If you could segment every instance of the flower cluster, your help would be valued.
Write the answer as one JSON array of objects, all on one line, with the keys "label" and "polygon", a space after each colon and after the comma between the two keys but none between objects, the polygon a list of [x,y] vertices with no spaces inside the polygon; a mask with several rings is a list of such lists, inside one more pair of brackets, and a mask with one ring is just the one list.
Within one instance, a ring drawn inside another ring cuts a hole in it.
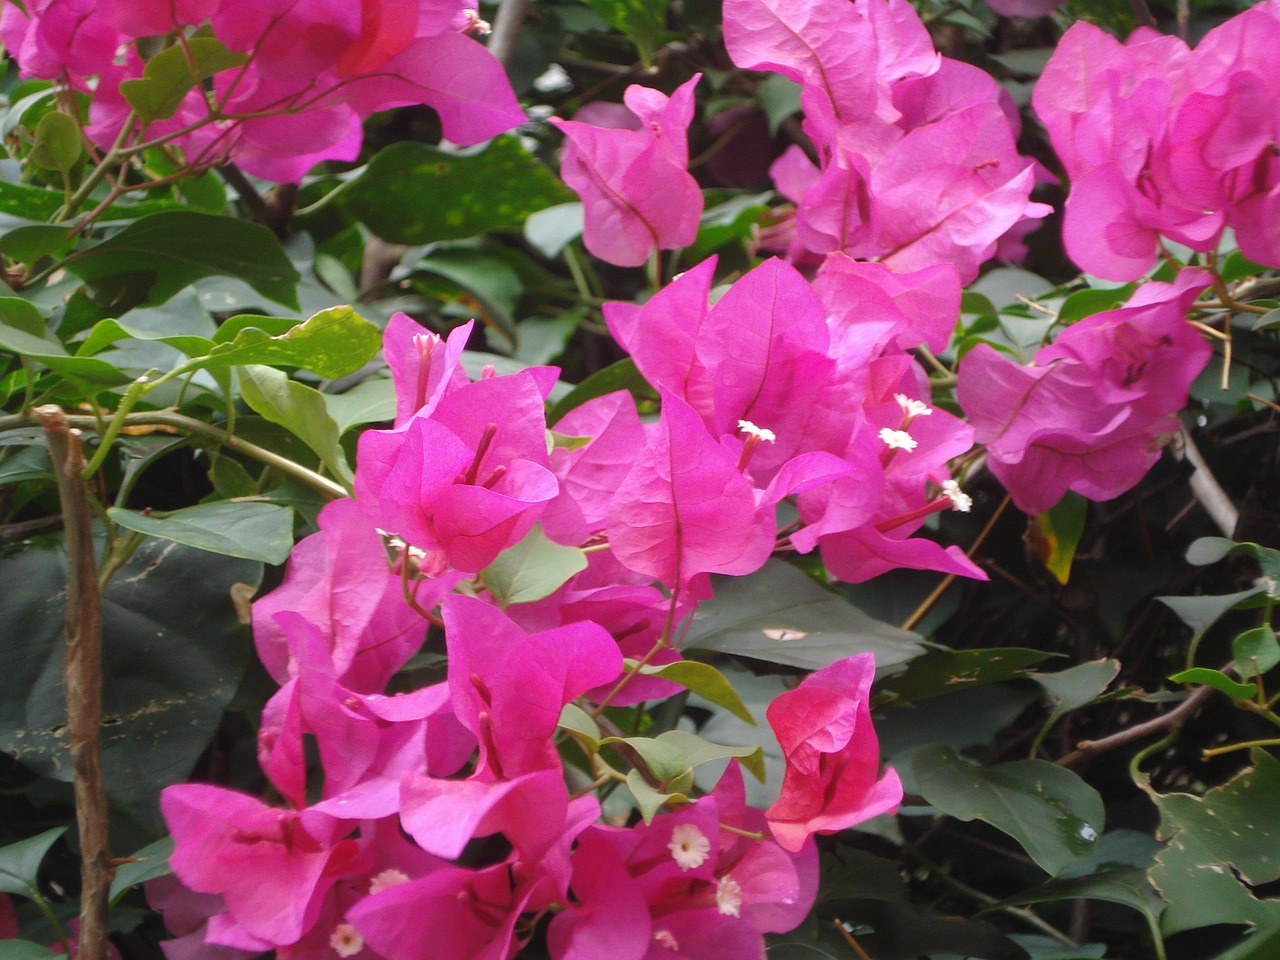
[{"label": "flower cluster", "polygon": [[1007,94],[981,69],[938,55],[913,6],[903,0],[725,0],[725,43],[735,64],[746,69],[775,71],[801,84],[804,128],[818,150],[819,166],[815,168],[798,145],[791,147],[774,165],[773,174],[780,191],[796,204],[796,258],[804,251],[820,255],[838,251],[857,258],[876,259],[898,272],[910,272],[950,262],[969,283],[1004,238],[1025,234],[1050,208],[1028,200],[1037,175],[1033,162],[1017,153],[1018,114]]},{"label": "flower cluster", "polygon": [[[105,151],[125,135],[141,141],[166,141],[181,147],[188,163],[196,168],[233,160],[249,173],[274,181],[296,181],[320,160],[355,160],[362,142],[362,122],[370,113],[408,104],[428,104],[439,113],[445,137],[460,144],[479,143],[525,120],[500,64],[468,34],[482,27],[473,0],[363,0],[359,3],[334,3],[323,0],[124,0],[31,0],[23,8],[6,3],[0,17],[0,37],[26,76],[57,80],[92,95],[87,133]],[[141,51],[157,45],[147,38],[165,38],[162,50],[145,60]],[[168,58],[163,70],[147,68],[160,57]],[[212,76],[211,90],[201,83]]]},{"label": "flower cluster", "polygon": [[1064,35],[1034,92],[1033,103],[1072,182],[1065,210],[1064,239],[1069,256],[1084,270],[1112,280],[1134,280],[1156,263],[1161,235],[1202,253],[1216,250],[1226,228],[1232,228],[1242,253],[1260,263],[1280,266],[1280,236],[1275,227],[1280,211],[1280,98],[1272,82],[1271,52],[1280,37],[1280,5],[1263,2],[1209,32],[1193,51],[1177,38],[1142,28],[1124,44],[1089,23],[1077,23]]}]

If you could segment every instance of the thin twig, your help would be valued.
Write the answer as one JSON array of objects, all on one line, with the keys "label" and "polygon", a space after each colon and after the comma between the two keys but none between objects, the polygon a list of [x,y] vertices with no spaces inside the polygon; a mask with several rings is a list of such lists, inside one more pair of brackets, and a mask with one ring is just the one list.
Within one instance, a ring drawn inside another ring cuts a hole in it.
[{"label": "thin twig", "polygon": [[1190,484],[1193,493],[1222,533],[1228,538],[1232,537],[1239,518],[1238,510],[1214,477],[1190,435],[1184,427],[1180,430],[1173,447],[1174,456],[1180,460],[1185,459],[1194,469],[1190,479]]},{"label": "thin twig", "polygon": [[78,956],[86,960],[105,960],[107,953],[107,927],[111,861],[108,845],[108,806],[101,764],[99,735],[102,715],[102,610],[88,496],[81,475],[85,465],[79,432],[71,429],[60,406],[46,404],[35,411],[47,437],[61,501],[68,569],[67,598],[64,626],[67,648],[62,677],[67,701],[69,747],[72,760],[76,812],[81,852],[81,900]]},{"label": "thin twig", "polygon": [[[901,629],[910,630],[915,627],[937,601],[956,578],[956,574],[948,574],[909,617],[901,624]],[[981,546],[1010,502],[1010,497],[1006,495],[966,553],[966,557],[971,558]]]},{"label": "thin twig", "polygon": [[1208,686],[1197,687],[1183,702],[1167,713],[1097,740],[1086,740],[1078,742],[1076,750],[1056,761],[1057,765],[1070,766],[1085,758],[1120,747],[1158,732],[1179,728],[1213,692],[1213,688]]},{"label": "thin twig", "polygon": [[530,5],[530,0],[502,0],[498,8],[493,27],[487,46],[488,50],[504,67],[508,66]]}]

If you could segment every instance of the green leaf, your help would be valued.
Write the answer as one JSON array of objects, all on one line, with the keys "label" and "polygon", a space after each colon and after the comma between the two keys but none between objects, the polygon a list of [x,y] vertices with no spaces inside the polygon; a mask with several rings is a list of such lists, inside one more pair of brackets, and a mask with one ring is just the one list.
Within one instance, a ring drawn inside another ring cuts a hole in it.
[{"label": "green leaf", "polygon": [[645,66],[652,64],[652,55],[659,37],[665,25],[665,17],[668,0],[584,0],[607,23],[632,39]]},{"label": "green leaf", "polygon": [[1220,671],[1209,668],[1198,667],[1182,671],[1171,676],[1169,681],[1184,684],[1203,684],[1225,694],[1233,700],[1252,700],[1256,694],[1257,688],[1255,684],[1241,684]]},{"label": "green leaf", "polygon": [[535,602],[552,594],[573,576],[587,567],[586,556],[581,549],[555,543],[546,536],[540,524],[535,524],[532,530],[519,542],[503,551],[480,575],[486,587],[504,609],[511,604]]},{"label": "green leaf", "polygon": [[1119,673],[1122,664],[1117,660],[1106,658],[1087,662],[1053,673],[1030,673],[1029,676],[1041,686],[1052,702],[1053,712],[1061,715],[1089,704],[1102,694]]},{"label": "green leaf", "polygon": [[[640,667],[638,672],[647,676],[654,676],[682,686],[711,702],[724,707],[747,723],[756,724],[750,712],[730,683],[716,668],[708,664],[690,660],[682,660],[662,665],[647,665]],[[627,668],[633,667],[636,661],[626,659]]]},{"label": "green leaf", "polygon": [[46,960],[64,956],[60,953],[55,953],[45,946],[30,941],[16,940],[0,940],[0,960]]},{"label": "green leaf", "polygon": [[371,378],[340,394],[323,393],[327,411],[337,425],[340,436],[356,425],[394,421],[396,409],[396,399],[394,381],[382,378]]},{"label": "green leaf", "polygon": [[[263,565],[154,540],[144,542],[108,585],[103,596],[103,770],[112,806],[113,847],[131,849],[165,832],[157,809],[161,788],[187,778],[214,735],[238,685],[250,651],[247,632],[237,619],[229,594],[236,583],[257,586]],[[72,780],[61,678],[65,651],[64,626],[65,559],[60,537],[48,539],[0,558],[0,582],[6,583],[6,616],[0,619],[0,649],[6,650],[6,668],[0,674],[0,749],[38,774],[68,783]]]},{"label": "green leaf", "polygon": [[880,669],[917,658],[924,648],[917,636],[871,618],[840,597],[822,588],[796,567],[779,560],[770,560],[760,571],[747,577],[715,577],[715,595],[698,606],[683,647],[726,653],[813,671],[860,652],[872,652]]},{"label": "green leaf", "polygon": [[249,407],[266,419],[286,428],[306,444],[341,483],[350,488],[353,476],[340,442],[337,425],[327,412],[324,397],[317,390],[290,379],[283,372],[267,366],[247,365],[238,368],[241,395]]},{"label": "green leaf", "polygon": [[28,158],[31,162],[45,170],[67,172],[73,169],[83,153],[83,143],[79,124],[67,114],[57,111],[44,114],[34,129],[34,141]]},{"label": "green leaf", "polygon": [[633,360],[628,357],[614,363],[598,371],[576,386],[550,408],[547,418],[549,424],[555,424],[574,409],[592,399],[620,390],[642,391],[649,392],[651,388],[639,372]]},{"label": "green leaf", "polygon": [[1028,668],[1052,656],[1044,651],[1016,648],[990,648],[963,651],[932,650],[911,662],[904,673],[885,681],[885,688],[902,700],[915,701],[937,696],[967,687],[994,683],[1025,675]]},{"label": "green leaf", "polygon": [[274,234],[264,226],[229,217],[181,210],[162,211],[130,224],[107,240],[71,255],[64,262],[66,269],[87,282],[125,275],[143,276],[149,305],[160,304],[200,278],[218,275],[242,279],[265,297],[295,309],[298,305],[296,287],[300,278]]},{"label": "green leaf", "polygon": [[1192,565],[1203,566],[1218,562],[1230,553],[1237,545],[1235,541],[1222,537],[1202,537],[1193,542],[1189,547],[1185,556],[1186,561]]},{"label": "green leaf", "polygon": [[[381,345],[381,331],[349,306],[340,306],[320,311],[301,323],[283,318],[244,318],[231,340],[215,344],[206,356],[194,358],[182,367],[183,371],[249,364],[285,365],[306,368],[325,378],[337,378],[357,371],[374,356]],[[274,335],[269,330],[276,323],[289,324],[285,332]]]},{"label": "green leaf", "polygon": [[16,228],[7,232],[0,241],[0,249],[6,256],[30,267],[48,256],[60,256],[71,250],[75,244],[70,228],[53,225],[31,225]]},{"label": "green leaf", "polygon": [[1173,596],[1161,596],[1156,598],[1170,609],[1189,627],[1197,634],[1203,634],[1228,611],[1236,607],[1244,601],[1265,591],[1266,587],[1261,585],[1237,593],[1221,595],[1177,597]]},{"label": "green leaf", "polygon": [[1066,901],[1078,899],[1100,900],[1128,907],[1144,915],[1152,924],[1157,920],[1165,905],[1151,884],[1146,870],[1138,867],[1122,867],[1085,876],[1054,880],[1038,888],[1002,901],[1000,905],[1022,905]]},{"label": "green leaf", "polygon": [[665,785],[681,778],[686,772],[704,764],[718,760],[736,758],[760,781],[764,781],[763,754],[759,746],[734,746],[715,744],[687,731],[668,731],[657,738],[635,737],[606,737],[599,742],[603,745],[624,745],[640,757],[654,778]]},{"label": "green leaf", "polygon": [[800,111],[801,84],[779,74],[771,73],[757,86],[757,95],[761,109],[767,118],[770,135],[774,136],[783,122]]},{"label": "green leaf", "polygon": [[639,810],[646,825],[650,824],[665,804],[672,801],[682,803],[689,799],[684,793],[659,791],[650,785],[639,771],[633,769],[628,772],[626,782],[629,789],[636,801]]},{"label": "green leaf", "polygon": [[1268,624],[1240,633],[1233,641],[1234,668],[1241,676],[1246,678],[1263,675],[1280,662],[1280,644],[1273,629]]},{"label": "green leaf", "polygon": [[414,142],[398,142],[380,151],[357,177],[332,192],[325,202],[335,201],[385,241],[413,245],[472,237],[495,231],[520,231],[529,214],[575,198],[542,162],[524,148],[516,136],[500,136],[481,149],[465,152],[447,152]]},{"label": "green leaf", "polygon": [[581,235],[584,223],[584,208],[582,202],[569,202],[547,207],[529,215],[524,224],[524,235],[527,242],[549,259],[557,257],[567,244]]},{"label": "green leaf", "polygon": [[0,892],[20,895],[28,898],[38,891],[37,877],[40,866],[49,849],[67,831],[68,827],[58,827],[15,843],[0,848]]},{"label": "green leaf", "polygon": [[128,382],[132,379],[114,366],[102,360],[85,357],[71,357],[57,339],[46,333],[44,319],[32,304],[19,298],[0,298],[0,349],[8,350],[82,384],[82,390],[88,392],[88,385],[117,386]]},{"label": "green leaf", "polygon": [[237,502],[224,501],[197,505],[171,512],[159,517],[121,508],[109,508],[108,515],[118,525],[147,535],[224,555],[279,565],[286,560],[293,545],[293,510],[288,507],[266,502]]},{"label": "green leaf", "polygon": [[1137,287],[1134,283],[1110,289],[1086,289],[1077,291],[1069,295],[1058,310],[1058,323],[1069,324],[1097,313],[1112,309],[1127,301]]},{"label": "green leaf", "polygon": [[940,745],[916,751],[912,759],[912,770],[918,791],[934,806],[946,814],[967,821],[980,819],[1014,838],[1037,864],[1054,876],[1073,863],[1091,853],[1104,827],[1105,813],[1100,795],[1068,769],[1040,760],[1015,761],[984,768],[959,758],[950,748]]},{"label": "green leaf", "polygon": [[211,37],[194,37],[186,40],[185,46],[174,45],[163,50],[148,60],[142,77],[121,82],[120,93],[140,117],[148,122],[172,117],[188,93],[196,84],[208,79],[216,73],[248,63],[248,54],[229,50],[219,41]]},{"label": "green leaf", "polygon": [[137,340],[163,343],[176,349],[188,356],[203,356],[213,347],[213,342],[207,338],[189,334],[173,334],[155,333],[128,326],[115,319],[107,318],[95,324],[79,348],[78,355],[91,356],[122,340]]},{"label": "green leaf", "polygon": [[1073,560],[1085,526],[1088,501],[1078,494],[1068,491],[1058,503],[1048,511],[1030,520],[1028,532],[1029,545],[1035,552],[1045,567],[1064,586],[1068,581]]},{"label": "green leaf", "polygon": [[170,874],[169,858],[174,848],[173,837],[166,836],[135,852],[128,862],[117,867],[111,882],[110,891],[110,900],[113,905],[131,888],[156,878]]},{"label": "green leaf", "polygon": [[600,745],[601,733],[598,724],[586,711],[572,703],[565,705],[558,721],[558,727],[576,734],[587,743],[588,749],[593,752],[598,751]]},{"label": "green leaf", "polygon": [[1161,922],[1166,935],[1195,927],[1226,923],[1244,923],[1274,928],[1280,921],[1280,899],[1258,899],[1243,882],[1253,887],[1280,879],[1280,820],[1276,815],[1276,799],[1280,794],[1280,761],[1263,750],[1253,750],[1254,767],[1199,797],[1184,793],[1152,794],[1162,816],[1160,834],[1170,839],[1167,847],[1158,855],[1149,876],[1168,904]]}]

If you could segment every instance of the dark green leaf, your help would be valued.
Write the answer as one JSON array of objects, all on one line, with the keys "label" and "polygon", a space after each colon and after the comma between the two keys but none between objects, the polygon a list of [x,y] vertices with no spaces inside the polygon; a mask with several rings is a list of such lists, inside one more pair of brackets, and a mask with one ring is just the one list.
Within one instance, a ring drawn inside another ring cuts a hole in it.
[{"label": "dark green leaf", "polygon": [[487,147],[466,153],[446,152],[419,143],[399,142],[380,151],[358,177],[333,192],[330,196],[383,240],[413,245],[471,237],[494,231],[519,231],[530,213],[573,199],[572,195],[536,157],[526,151],[516,136],[496,137]]},{"label": "dark green leaf", "polygon": [[665,17],[668,0],[584,0],[606,22],[632,39],[645,65],[650,64],[657,40],[665,25]]},{"label": "dark green leaf", "polygon": [[938,810],[962,820],[981,819],[1016,839],[1036,863],[1055,876],[1072,863],[1090,854],[1104,826],[1105,814],[1101,797],[1072,771],[1038,759],[1016,761],[983,768],[957,757],[951,749],[941,745],[916,751],[912,759],[912,770],[918,791]]},{"label": "dark green leaf", "polygon": [[120,82],[120,93],[140,117],[147,121],[167,119],[173,116],[190,90],[197,84],[222,71],[247,63],[249,54],[228,50],[219,40],[209,37],[194,37],[186,40],[185,44],[170,46],[147,60],[143,77]]},{"label": "dark green leaf", "polygon": [[902,700],[914,701],[936,696],[966,687],[993,683],[1025,675],[1028,668],[1054,655],[1043,651],[1015,648],[992,648],[960,651],[932,650],[912,661],[904,673],[887,681],[885,687]]},{"label": "dark green leaf", "polygon": [[1185,597],[1162,596],[1155,598],[1171,609],[1188,627],[1198,634],[1202,634],[1227,612],[1246,600],[1264,591],[1266,586],[1256,586],[1248,590],[1226,595],[1197,596]]},{"label": "dark green leaf", "polygon": [[69,228],[52,225],[30,225],[16,228],[7,232],[0,241],[0,249],[6,256],[23,264],[30,266],[49,256],[61,256],[74,247],[74,239]]},{"label": "dark green leaf", "polygon": [[49,849],[67,831],[68,827],[58,827],[18,842],[0,848],[0,892],[30,897],[37,889],[37,877],[40,866]]},{"label": "dark green leaf", "polygon": [[[129,382],[130,377],[111,364],[99,359],[68,356],[64,347],[58,340],[43,332],[44,320],[29,302],[16,298],[0,298],[0,349],[11,351],[67,377],[86,385],[115,386]],[[39,324],[40,332],[32,332],[33,321]]]},{"label": "dark green leaf", "polygon": [[181,210],[163,211],[130,224],[109,239],[69,256],[64,263],[69,271],[87,282],[133,273],[146,276],[147,303],[160,304],[196,280],[215,275],[234,277],[244,281],[265,297],[297,309],[296,286],[300,278],[272,232],[265,227],[234,218]]},{"label": "dark green leaf", "polygon": [[79,124],[70,116],[62,112],[54,111],[44,115],[37,124],[34,133],[34,140],[29,156],[30,161],[45,170],[67,172],[73,169],[83,153],[83,145]]},{"label": "dark green leaf", "polygon": [[80,355],[91,356],[111,345],[129,339],[160,342],[173,347],[188,356],[202,356],[213,348],[213,342],[207,338],[188,334],[155,333],[128,326],[115,319],[105,319],[94,325],[85,340],[80,344],[79,351]]},{"label": "dark green leaf", "polygon": [[[249,652],[246,633],[236,616],[230,589],[238,582],[257,585],[262,564],[220,556],[163,541],[145,541],[109,584],[103,598],[104,696],[102,738],[104,775],[113,807],[112,836],[136,835],[112,842],[125,850],[162,834],[157,795],[163,787],[187,778],[198,757],[207,747],[236,688]],[[0,558],[0,582],[6,583],[6,616],[0,620],[0,647],[6,651],[6,669],[0,673],[0,749],[41,775],[65,782],[72,780],[61,679],[65,647],[63,632],[65,565],[60,538]]]},{"label": "dark green leaf", "polygon": [[1280,819],[1276,815],[1276,799],[1280,794],[1280,760],[1257,748],[1253,752],[1255,767],[1199,797],[1182,792],[1153,796],[1162,814],[1161,832],[1170,842],[1150,871],[1150,878],[1168,903],[1161,922],[1166,935],[1199,926],[1226,923],[1243,923],[1274,927],[1280,923],[1280,899],[1258,899],[1240,880],[1254,886],[1280,879]]},{"label": "dark green leaf", "polygon": [[115,524],[150,536],[225,555],[277,565],[285,562],[293,545],[293,511],[289,507],[263,502],[230,502],[224,501],[197,505],[156,517],[121,508],[110,508],[107,513]]},{"label": "dark green leaf", "polygon": [[1069,324],[1097,313],[1112,309],[1127,301],[1137,287],[1133,283],[1110,289],[1087,289],[1076,291],[1068,296],[1058,311],[1058,323]]},{"label": "dark green leaf", "polygon": [[317,390],[290,379],[283,372],[267,366],[247,365],[238,368],[241,395],[250,408],[268,420],[288,429],[307,444],[330,470],[337,479],[349,488],[354,478],[340,443],[337,426],[326,410],[324,398]]},{"label": "dark green leaf", "polygon": [[395,386],[391,379],[371,378],[340,394],[323,393],[327,411],[337,425],[340,436],[355,426],[370,423],[388,422],[394,420],[396,408]]},{"label": "dark green leaf", "polygon": [[150,880],[171,873],[169,858],[174,848],[173,837],[166,836],[133,853],[129,861],[117,867],[110,888],[110,899],[113,904],[129,889]]},{"label": "dark green leaf", "polygon": [[1029,674],[1045,691],[1051,700],[1054,713],[1066,713],[1089,704],[1102,694],[1119,673],[1121,666],[1120,660],[1104,659],[1086,662],[1054,673],[1033,673]]},{"label": "dark green leaf", "polygon": [[503,608],[511,604],[528,603],[543,599],[553,593],[573,576],[587,567],[586,556],[581,549],[555,543],[546,536],[540,524],[535,524],[532,530],[519,542],[503,551],[480,575],[486,587]]},{"label": "dark green leaf", "polygon": [[573,388],[552,406],[548,413],[547,422],[553,425],[574,409],[590,400],[623,389],[634,392],[651,390],[631,358],[625,358],[600,370]]},{"label": "dark green leaf", "polygon": [[1033,890],[1002,901],[1002,905],[1022,905],[1080,899],[1100,900],[1130,907],[1152,920],[1157,919],[1164,908],[1164,903],[1150,883],[1146,870],[1138,867],[1124,867],[1085,876],[1055,880]]},{"label": "dark green leaf", "polygon": [[1235,671],[1245,678],[1258,676],[1265,673],[1280,662],[1280,646],[1275,633],[1270,626],[1265,625],[1243,632],[1233,640],[1233,651]]},{"label": "dark green leaf", "polygon": [[771,560],[758,572],[747,577],[715,578],[715,596],[698,607],[684,644],[685,648],[703,649],[813,670],[861,652],[873,652],[879,669],[899,664],[918,656],[924,650],[917,636],[869,617],[842,598],[822,588],[801,571],[783,561]]}]

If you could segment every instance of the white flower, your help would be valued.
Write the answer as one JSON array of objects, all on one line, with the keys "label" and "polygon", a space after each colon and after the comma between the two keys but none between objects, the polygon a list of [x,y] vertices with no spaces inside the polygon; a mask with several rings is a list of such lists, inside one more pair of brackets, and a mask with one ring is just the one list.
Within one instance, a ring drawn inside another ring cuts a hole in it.
[{"label": "white flower", "polygon": [[908,451],[914,450],[918,445],[916,440],[903,430],[894,430],[887,427],[881,429],[878,434],[879,438],[891,449],[900,449]]},{"label": "white flower", "polygon": [[363,937],[350,923],[342,922],[335,927],[329,939],[329,945],[339,957],[346,958],[352,957],[361,952],[364,946]]},{"label": "white flower", "polygon": [[750,421],[744,420],[738,420],[738,426],[739,430],[751,436],[757,437],[760,441],[769,442],[776,442],[776,436],[772,431],[765,428],[760,428]]},{"label": "white flower", "polygon": [[942,494],[952,501],[953,509],[959,512],[970,512],[973,502],[971,497],[961,491],[959,484],[953,480],[947,480],[942,483]]},{"label": "white flower", "polygon": [[743,890],[739,883],[730,876],[726,875],[719,880],[716,891],[716,900],[719,913],[726,916],[739,917],[743,898]]},{"label": "white flower", "polygon": [[665,929],[659,929],[653,933],[653,940],[670,951],[678,951],[679,947],[678,943],[670,931]]},{"label": "white flower", "polygon": [[373,877],[370,882],[368,893],[372,895],[390,887],[409,882],[410,878],[406,873],[394,868],[388,868]]},{"label": "white flower", "polygon": [[683,871],[700,867],[708,858],[711,846],[707,837],[693,823],[683,823],[677,825],[672,832],[671,840],[668,846],[674,860]]},{"label": "white flower", "polygon": [[923,402],[910,398],[903,394],[898,393],[893,396],[900,407],[907,416],[911,417],[932,415],[933,410]]}]

